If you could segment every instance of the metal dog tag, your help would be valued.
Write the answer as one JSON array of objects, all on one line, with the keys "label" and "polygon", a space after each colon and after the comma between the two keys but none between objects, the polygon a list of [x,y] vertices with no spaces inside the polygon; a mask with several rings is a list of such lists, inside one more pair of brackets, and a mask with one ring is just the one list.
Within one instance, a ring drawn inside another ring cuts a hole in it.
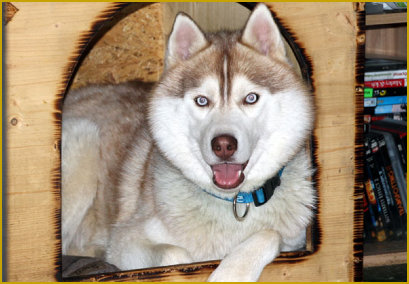
[{"label": "metal dog tag", "polygon": [[233,210],[234,216],[237,221],[243,221],[248,213],[250,205],[250,203],[246,203],[246,210],[242,216],[239,216],[237,212],[237,202],[238,194],[237,194],[234,199],[233,202]]}]

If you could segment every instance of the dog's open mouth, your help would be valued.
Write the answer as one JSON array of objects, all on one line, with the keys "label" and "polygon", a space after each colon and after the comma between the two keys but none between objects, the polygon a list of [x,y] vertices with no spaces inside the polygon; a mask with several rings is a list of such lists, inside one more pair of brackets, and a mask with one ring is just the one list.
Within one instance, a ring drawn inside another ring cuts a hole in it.
[{"label": "dog's open mouth", "polygon": [[225,163],[213,165],[211,166],[213,173],[213,180],[214,184],[220,188],[225,189],[231,189],[236,187],[240,185],[243,181],[245,177],[243,172],[247,164],[247,162],[244,164],[239,164]]}]

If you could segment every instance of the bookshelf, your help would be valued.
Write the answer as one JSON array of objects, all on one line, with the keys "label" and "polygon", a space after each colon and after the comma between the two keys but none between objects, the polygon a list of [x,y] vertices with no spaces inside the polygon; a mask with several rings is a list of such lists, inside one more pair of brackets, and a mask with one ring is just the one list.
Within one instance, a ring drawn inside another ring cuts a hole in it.
[{"label": "bookshelf", "polygon": [[366,16],[366,27],[380,26],[383,25],[404,24],[408,23],[407,22],[407,13],[405,12],[398,12],[394,13],[376,14],[370,14]]},{"label": "bookshelf", "polygon": [[[393,12],[378,14],[366,14],[366,40],[365,55],[367,59],[378,59],[397,60],[406,62],[407,46],[407,14],[405,9],[404,12]],[[364,281],[369,281],[365,279],[365,269],[369,270],[375,268],[380,269],[398,265],[406,265],[407,261],[407,255],[406,236],[401,240],[385,240],[381,242],[377,241],[369,241],[365,240],[364,245]]]},{"label": "bookshelf", "polygon": [[379,58],[401,60],[406,60],[407,40],[407,25],[406,12],[395,12],[397,13],[374,14],[366,16],[366,45],[365,52],[367,58]]}]

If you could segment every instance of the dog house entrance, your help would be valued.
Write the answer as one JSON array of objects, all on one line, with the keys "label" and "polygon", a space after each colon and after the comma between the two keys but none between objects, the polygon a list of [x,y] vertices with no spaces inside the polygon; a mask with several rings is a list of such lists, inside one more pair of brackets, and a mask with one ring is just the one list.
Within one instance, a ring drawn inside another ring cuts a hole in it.
[{"label": "dog house entrance", "polygon": [[[101,31],[96,34],[78,66],[70,85],[70,89],[76,89],[91,84],[116,84],[133,80],[139,80],[147,82],[156,82],[163,72],[166,40],[171,30],[174,19],[177,13],[181,11],[191,16],[194,21],[207,32],[223,29],[231,29],[235,30],[243,28],[254,4],[243,5],[235,3],[186,3],[164,3],[146,4],[136,3],[128,5],[117,13],[113,20],[105,24]],[[118,271],[115,267],[99,259],[94,258],[62,255],[62,275],[64,280],[114,280],[119,278],[114,272]],[[289,32],[283,29],[282,34],[286,41],[286,50],[290,61],[299,75],[311,86],[309,63],[305,59],[304,55],[294,41]],[[314,224],[308,227],[306,234],[306,246],[300,251],[283,252],[276,261],[286,261],[313,253],[316,247],[318,238],[316,228]],[[175,266],[177,270],[187,272],[195,271],[199,269],[211,269],[218,265],[216,261],[204,263]],[[160,275],[162,268],[155,268],[151,270],[136,271],[132,274],[140,279],[152,277],[152,275]],[[314,146],[312,137],[307,149],[311,155],[311,164],[315,164],[313,152]]]}]

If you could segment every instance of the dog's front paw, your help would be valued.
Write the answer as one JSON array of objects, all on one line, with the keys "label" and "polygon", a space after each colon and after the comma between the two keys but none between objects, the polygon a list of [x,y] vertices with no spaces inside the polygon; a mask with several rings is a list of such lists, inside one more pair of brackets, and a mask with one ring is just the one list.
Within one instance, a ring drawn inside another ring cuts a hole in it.
[{"label": "dog's front paw", "polygon": [[162,244],[157,247],[160,251],[162,256],[161,259],[160,266],[165,266],[179,264],[190,263],[194,261],[188,252],[188,251],[180,247],[171,245]]},{"label": "dog's front paw", "polygon": [[241,270],[236,267],[223,267],[219,266],[210,276],[207,281],[210,282],[254,282],[258,281],[259,275],[260,274],[255,274],[254,271],[248,271],[248,269]]}]

